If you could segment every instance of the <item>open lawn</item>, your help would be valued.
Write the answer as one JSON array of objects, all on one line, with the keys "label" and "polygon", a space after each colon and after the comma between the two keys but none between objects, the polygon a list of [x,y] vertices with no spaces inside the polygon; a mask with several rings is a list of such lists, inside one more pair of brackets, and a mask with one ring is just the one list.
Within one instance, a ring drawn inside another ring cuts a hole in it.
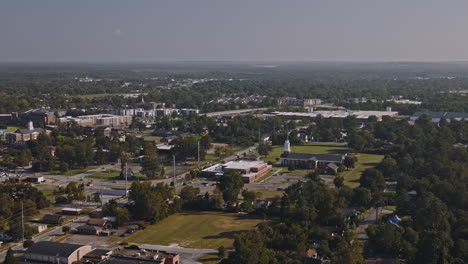
[{"label": "open lawn", "polygon": [[120,171],[116,171],[112,170],[113,171],[102,172],[96,173],[86,176],[86,178],[101,179],[109,179],[116,178],[120,176]]},{"label": "open lawn", "polygon": [[48,173],[53,174],[67,176],[74,176],[78,174],[79,174],[92,170],[96,169],[100,166],[89,166],[85,168],[71,169],[66,172],[67,173],[62,173],[59,171],[51,171]]},{"label": "open lawn", "polygon": [[49,201],[54,202],[55,200],[55,195],[53,193],[55,189],[40,189],[40,190]]},{"label": "open lawn", "polygon": [[[358,154],[357,156],[358,160],[354,168],[341,174],[345,179],[345,185],[353,188],[359,186],[359,179],[363,171],[368,168],[374,167],[383,159],[383,155],[369,154]],[[301,153],[320,153],[343,154],[348,152],[349,150],[346,146],[340,145],[331,145],[316,143],[310,143],[300,146],[291,146],[291,151]],[[273,146],[273,151],[270,152],[268,156],[261,158],[267,162],[278,163],[279,158],[283,151],[283,146]],[[298,169],[291,171],[284,169],[281,173],[286,173],[303,176],[308,174],[312,170]]]},{"label": "open lawn", "polygon": [[254,181],[257,183],[259,183],[263,181],[274,174],[274,171],[273,170],[263,176],[259,178],[256,180]]},{"label": "open lawn", "polygon": [[222,245],[228,248],[232,248],[233,238],[235,234],[254,229],[262,220],[257,218],[253,218],[249,216],[232,213],[214,212],[185,212],[172,215],[158,223],[150,226],[143,230],[135,232],[126,238],[124,242],[142,244],[169,245],[179,244],[179,246],[193,248],[205,248],[216,249]]},{"label": "open lawn", "polygon": [[197,260],[204,264],[218,264],[221,260],[222,259],[218,258],[217,254],[207,254],[202,256]]},{"label": "open lawn", "polygon": [[40,189],[40,190],[45,196],[49,196],[53,195],[54,189]]},{"label": "open lawn", "polygon": [[19,129],[20,129],[20,127],[14,126],[8,126],[6,130],[7,133],[12,133]]},{"label": "open lawn", "polygon": [[345,171],[341,173],[345,180],[344,184],[352,188],[359,186],[359,179],[361,175],[365,169],[374,167],[379,163],[381,162],[384,157],[383,155],[371,154],[358,154],[357,157],[358,160],[356,164],[355,163],[355,168],[348,170],[350,171]]},{"label": "open lawn", "polygon": [[257,194],[257,192],[261,193],[261,199],[275,198],[273,197],[278,196],[282,197],[284,193],[284,191],[269,190],[265,189],[261,189],[259,190],[254,190]]},{"label": "open lawn", "polygon": [[153,130],[143,130],[141,131],[137,129],[126,129],[124,130],[125,132],[134,133],[150,134],[153,132]]},{"label": "open lawn", "polygon": [[[322,144],[310,143],[306,145],[296,146],[291,146],[291,151],[299,153],[324,153],[339,154],[343,154],[348,152],[348,148],[344,146],[338,145],[330,145]],[[272,162],[273,164],[279,162],[279,158],[283,152],[283,146],[273,146],[273,150],[266,157],[262,157],[262,160],[266,162]],[[259,153],[254,153],[257,154]]]}]

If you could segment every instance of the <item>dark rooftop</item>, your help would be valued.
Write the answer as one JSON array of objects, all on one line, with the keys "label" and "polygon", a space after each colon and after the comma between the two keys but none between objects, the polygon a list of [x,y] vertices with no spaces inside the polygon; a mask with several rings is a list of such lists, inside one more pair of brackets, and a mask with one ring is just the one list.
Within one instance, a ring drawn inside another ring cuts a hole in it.
[{"label": "dark rooftop", "polygon": [[302,160],[310,160],[325,161],[336,162],[340,162],[344,159],[344,155],[338,154],[316,154],[298,153],[290,152],[292,153],[282,154],[281,157],[284,158]]},{"label": "dark rooftop", "polygon": [[46,130],[42,128],[34,128],[33,130],[25,129],[20,129],[16,131],[22,134],[30,134],[34,132],[42,133],[42,132]]},{"label": "dark rooftop", "polygon": [[107,255],[111,253],[113,251],[106,249],[95,249],[91,251],[84,256],[85,258],[87,257],[94,256],[98,256]]},{"label": "dark rooftop", "polygon": [[32,245],[26,250],[25,254],[34,254],[54,256],[64,257],[68,257],[74,252],[80,248],[84,246],[83,245],[63,243],[46,241],[39,241],[41,242],[37,242]]},{"label": "dark rooftop", "polygon": [[159,264],[164,262],[157,260],[147,260],[134,258],[120,257],[112,257],[100,263],[101,264]]}]

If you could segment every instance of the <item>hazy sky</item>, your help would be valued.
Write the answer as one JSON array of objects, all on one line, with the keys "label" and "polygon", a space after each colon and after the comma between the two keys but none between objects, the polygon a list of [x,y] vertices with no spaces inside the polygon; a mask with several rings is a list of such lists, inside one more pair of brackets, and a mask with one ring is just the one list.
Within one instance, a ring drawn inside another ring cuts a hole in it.
[{"label": "hazy sky", "polygon": [[197,60],[320,61],[336,60],[345,61],[468,61],[468,0],[164,0],[0,0],[0,61],[152,61]]}]

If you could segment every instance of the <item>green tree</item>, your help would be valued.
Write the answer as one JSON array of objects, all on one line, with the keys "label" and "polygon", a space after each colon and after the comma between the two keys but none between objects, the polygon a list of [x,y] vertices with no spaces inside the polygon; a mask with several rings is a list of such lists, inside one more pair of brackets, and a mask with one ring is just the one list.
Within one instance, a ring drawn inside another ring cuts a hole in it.
[{"label": "green tree", "polygon": [[9,248],[6,255],[5,259],[3,263],[6,264],[17,264],[18,262],[17,258],[14,255],[13,249]]},{"label": "green tree", "polygon": [[23,248],[27,248],[33,245],[34,243],[34,241],[32,240],[25,240],[23,243]]},{"label": "green tree", "polygon": [[276,264],[278,263],[275,257],[274,251],[266,248],[266,243],[265,238],[260,232],[256,231],[252,231],[250,232],[244,233],[236,236],[234,243],[235,252],[233,252],[225,263],[233,264],[236,263],[263,264]]},{"label": "green tree", "polygon": [[182,188],[180,193],[180,197],[184,200],[188,201],[192,200],[200,194],[200,190],[199,188],[188,185]]},{"label": "green tree", "polygon": [[365,170],[361,176],[360,181],[360,187],[364,187],[370,190],[372,193],[377,192],[381,192],[384,190],[385,186],[385,180],[382,174],[379,170],[371,168]]},{"label": "green tree", "polygon": [[240,190],[243,188],[244,184],[241,174],[238,172],[232,171],[230,171],[226,173],[220,178],[218,185],[223,195],[223,197],[224,201],[225,201],[231,205],[237,203]]},{"label": "green tree", "polygon": [[269,152],[270,152],[274,149],[273,148],[270,143],[264,142],[260,142],[258,145],[257,149],[259,154],[263,156],[267,156]]},{"label": "green tree", "polygon": [[333,181],[333,182],[336,187],[337,188],[341,188],[344,184],[344,177],[342,176],[336,176]]},{"label": "green tree", "polygon": [[356,164],[357,159],[356,157],[346,156],[344,160],[344,164],[348,169],[350,168],[354,168],[355,166],[355,162]]},{"label": "green tree", "polygon": [[226,258],[227,254],[226,248],[224,246],[220,246],[218,249],[218,252],[217,256],[221,259],[222,259]]},{"label": "green tree", "polygon": [[142,161],[141,166],[142,167],[141,172],[150,179],[155,179],[160,171],[160,165],[156,157],[156,149],[154,145],[150,142],[145,142],[144,145],[144,156]]}]

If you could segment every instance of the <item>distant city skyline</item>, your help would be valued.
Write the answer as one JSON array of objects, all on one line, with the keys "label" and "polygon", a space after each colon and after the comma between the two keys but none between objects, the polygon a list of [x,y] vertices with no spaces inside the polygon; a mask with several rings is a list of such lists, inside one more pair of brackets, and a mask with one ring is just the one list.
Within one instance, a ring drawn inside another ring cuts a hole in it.
[{"label": "distant city skyline", "polygon": [[160,62],[183,61],[350,61],[468,61],[468,37],[466,33],[468,1],[458,0],[399,0],[387,1],[365,0],[342,1],[338,0],[317,1],[303,0],[258,0],[254,1],[184,0],[165,1],[149,0],[127,1],[123,0],[75,1],[43,0],[39,1],[17,0],[5,0],[0,9],[0,62]]}]

